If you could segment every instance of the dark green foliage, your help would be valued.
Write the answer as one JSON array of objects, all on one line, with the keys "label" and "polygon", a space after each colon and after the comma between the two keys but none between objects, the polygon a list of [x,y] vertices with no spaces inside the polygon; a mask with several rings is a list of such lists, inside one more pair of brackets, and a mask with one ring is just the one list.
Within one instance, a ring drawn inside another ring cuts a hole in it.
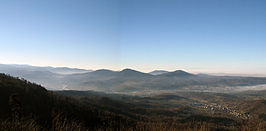
[{"label": "dark green foliage", "polygon": [[[126,117],[122,116],[103,110],[96,109],[95,107],[82,103],[72,98],[67,97],[59,95],[55,95],[42,87],[38,85],[29,82],[25,80],[23,80],[2,74],[0,74],[0,108],[1,106],[0,115],[0,119],[8,119],[12,118],[16,121],[20,121],[22,118],[25,119],[27,118],[35,120],[37,124],[47,129],[54,128],[55,121],[62,121],[59,118],[70,120],[79,123],[83,123],[85,127],[93,129],[93,128],[106,127],[119,127],[123,123],[129,123]],[[111,121],[112,123],[108,122]],[[57,116],[60,115],[60,117]]]},{"label": "dark green foliage", "polygon": [[195,116],[191,116],[187,118],[182,120],[182,122],[187,123],[185,122],[198,121],[204,121],[206,122],[218,124],[221,123],[225,125],[235,125],[238,123],[234,120],[229,118],[219,117],[201,116],[203,115],[193,115]]},{"label": "dark green foliage", "polygon": [[11,116],[13,121],[20,121],[20,120],[22,116],[22,105],[19,99],[18,100],[18,95],[16,94],[11,94],[9,98],[9,104],[11,112]]},{"label": "dark green foliage", "polygon": [[[256,93],[254,92],[249,93],[235,94],[183,92],[172,94],[163,94],[143,97],[137,96],[132,96],[113,94],[107,94],[98,92],[66,91],[58,91],[54,92],[48,91],[39,85],[27,81],[22,79],[12,77],[4,74],[0,74],[0,130],[8,130],[12,131],[21,130],[50,130],[54,131],[77,130],[83,131],[88,130],[127,130],[131,131],[140,130],[162,130],[166,131],[183,130],[253,130],[261,130],[265,129],[265,92]],[[227,105],[231,107],[237,106],[239,111],[252,115],[252,121],[222,112],[209,112],[202,109],[200,104],[212,104],[217,103]],[[125,71],[127,73],[131,70]]]},{"label": "dark green foliage", "polygon": [[261,114],[260,113],[259,118],[264,120],[265,122],[266,120],[266,114]]}]

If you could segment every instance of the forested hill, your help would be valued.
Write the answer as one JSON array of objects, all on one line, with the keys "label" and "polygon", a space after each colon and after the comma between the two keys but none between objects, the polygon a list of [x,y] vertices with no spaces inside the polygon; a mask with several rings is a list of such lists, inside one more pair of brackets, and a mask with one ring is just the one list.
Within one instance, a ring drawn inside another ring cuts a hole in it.
[{"label": "forested hill", "polygon": [[[117,128],[122,126],[120,125],[130,125],[127,118],[120,115],[116,115],[108,111],[94,108],[94,107],[87,104],[86,105],[81,103],[77,100],[67,97],[56,95],[49,91],[39,85],[23,80],[2,74],[0,74],[0,130],[4,130],[8,129],[13,130],[32,130],[39,130],[43,129],[48,130],[69,130],[78,129],[82,130],[89,129],[98,129]],[[132,124],[135,122],[129,122]]]},{"label": "forested hill", "polygon": [[266,128],[265,118],[265,92],[256,93],[230,94],[225,94],[190,92],[182,92],[174,94],[164,94],[147,97],[112,94],[108,94],[100,92],[84,91],[57,91],[53,92],[47,90],[41,86],[24,80],[3,74],[0,74],[0,130],[8,130],[13,131],[22,130],[29,131],[27,130],[43,131],[50,130],[54,131],[91,130],[105,130],[116,131],[120,130],[139,131],[157,131],[193,130],[240,130],[244,129],[248,130],[255,129],[262,130]]},{"label": "forested hill", "polygon": [[[266,84],[266,77],[251,77],[229,76],[216,76],[204,74],[194,74],[181,70],[177,70],[172,72],[162,71],[158,70],[151,73],[146,73],[138,71],[131,69],[125,69],[121,71],[115,71],[103,69],[98,70],[94,71],[88,70],[65,68],[49,68],[29,66],[0,65],[0,73],[9,74],[13,76],[23,78],[36,83],[40,84],[49,90],[80,90],[84,91],[91,90],[104,92],[108,93],[112,93],[137,94],[144,95],[152,93],[157,93],[163,90],[165,91],[172,92],[176,90],[181,91],[190,91],[207,92],[228,92],[248,90],[244,86],[255,86],[262,85]],[[57,73],[63,71],[65,73]],[[262,88],[266,90],[266,87]],[[247,88],[250,89],[255,89],[253,88]]]}]

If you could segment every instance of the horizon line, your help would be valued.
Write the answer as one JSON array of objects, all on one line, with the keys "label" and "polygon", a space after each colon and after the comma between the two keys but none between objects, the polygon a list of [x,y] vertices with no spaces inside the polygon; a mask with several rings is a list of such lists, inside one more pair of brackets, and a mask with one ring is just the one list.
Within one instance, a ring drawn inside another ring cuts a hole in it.
[{"label": "horizon line", "polygon": [[12,63],[0,63],[0,64],[5,65],[13,65],[26,66],[41,67],[45,68],[43,67],[59,68],[63,68],[78,69],[91,71],[104,70],[118,71],[122,71],[126,69],[129,69],[144,73],[150,73],[154,71],[163,71],[172,72],[180,70],[190,73],[197,74],[206,74],[220,76],[224,76],[228,75],[235,76],[251,76],[262,77],[266,77],[266,74],[252,73],[239,73],[221,72],[222,71],[213,72],[195,71],[190,71],[186,69],[166,70],[168,69],[156,69],[149,71],[143,71],[132,68],[126,67],[118,70],[107,68],[103,68],[93,69],[76,67],[66,66],[60,66],[42,65],[26,64]]}]

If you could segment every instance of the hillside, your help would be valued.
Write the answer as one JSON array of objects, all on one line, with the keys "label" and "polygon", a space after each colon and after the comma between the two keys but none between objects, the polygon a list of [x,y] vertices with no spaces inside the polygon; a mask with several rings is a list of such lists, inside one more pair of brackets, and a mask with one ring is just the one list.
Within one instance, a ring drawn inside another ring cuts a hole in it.
[{"label": "hillside", "polygon": [[146,97],[112,94],[106,94],[101,92],[83,91],[61,91],[51,92],[40,86],[30,82],[2,74],[0,74],[0,122],[1,120],[0,129],[21,130],[71,130],[75,129],[84,130],[167,130],[175,130],[179,129],[188,130],[212,130],[217,129],[228,130],[251,129],[265,129],[265,93],[245,92],[238,94],[200,93],[196,92],[192,93],[187,92],[183,92],[168,94],[163,94]]},{"label": "hillside", "polygon": [[155,70],[151,72],[148,74],[156,75],[160,75],[166,73],[168,73],[168,71],[160,70]]},{"label": "hillside", "polygon": [[[156,75],[153,75],[149,73],[145,73],[130,69],[125,69],[121,71],[117,71],[107,70],[103,69],[94,71],[85,70],[81,70],[81,72],[72,74],[62,74],[58,73],[58,70],[66,70],[70,71],[74,70],[76,71],[80,69],[62,68],[53,68],[49,69],[31,66],[27,67],[14,66],[10,65],[0,65],[4,68],[0,68],[0,72],[9,74],[13,76],[20,77],[39,84],[50,90],[88,90],[101,91],[111,93],[141,94],[143,95],[148,94],[164,91],[172,92],[173,91],[184,91],[213,92],[227,92],[247,90],[252,89],[252,88],[247,88],[244,86],[255,86],[259,85],[266,84],[266,77],[250,77],[228,76],[217,76],[197,74],[192,74],[181,70],[177,70],[172,72],[166,72],[164,71]],[[266,88],[262,86],[262,90]],[[255,89],[261,89],[259,88],[254,88]],[[57,70],[57,72],[52,70]]]},{"label": "hillside", "polygon": [[0,71],[2,72],[6,72],[13,71],[13,72],[25,70],[30,71],[48,71],[53,73],[62,74],[68,74],[83,73],[90,72],[93,70],[88,70],[75,68],[61,67],[49,67],[51,66],[44,67],[36,66],[26,65],[10,64],[0,64]]},{"label": "hillside", "polygon": [[[32,128],[39,130],[43,128],[48,130],[82,129],[94,129],[117,128],[121,126],[118,124],[131,125],[126,123],[128,122],[128,118],[111,112],[106,110],[99,109],[89,104],[84,104],[77,100],[59,95],[54,95],[54,93],[46,90],[46,89],[38,85],[31,83],[30,82],[2,74],[0,74],[0,119],[1,121],[0,130],[6,129],[15,130],[22,124],[24,125],[20,128],[26,128],[22,130],[28,130]],[[132,120],[130,123],[135,124]]]}]

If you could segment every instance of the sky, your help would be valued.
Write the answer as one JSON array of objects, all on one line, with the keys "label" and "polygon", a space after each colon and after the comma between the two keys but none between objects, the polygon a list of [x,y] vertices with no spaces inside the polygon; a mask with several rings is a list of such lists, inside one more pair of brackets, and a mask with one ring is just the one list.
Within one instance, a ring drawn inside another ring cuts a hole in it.
[{"label": "sky", "polygon": [[192,72],[213,73],[232,73],[255,74],[266,74],[266,0],[145,0],[37,0],[0,0],[0,63],[7,64],[27,64],[39,66],[72,67],[97,70],[102,68],[116,70],[121,70],[125,68],[130,68],[145,72],[156,70],[167,70],[172,71],[180,69]]}]

